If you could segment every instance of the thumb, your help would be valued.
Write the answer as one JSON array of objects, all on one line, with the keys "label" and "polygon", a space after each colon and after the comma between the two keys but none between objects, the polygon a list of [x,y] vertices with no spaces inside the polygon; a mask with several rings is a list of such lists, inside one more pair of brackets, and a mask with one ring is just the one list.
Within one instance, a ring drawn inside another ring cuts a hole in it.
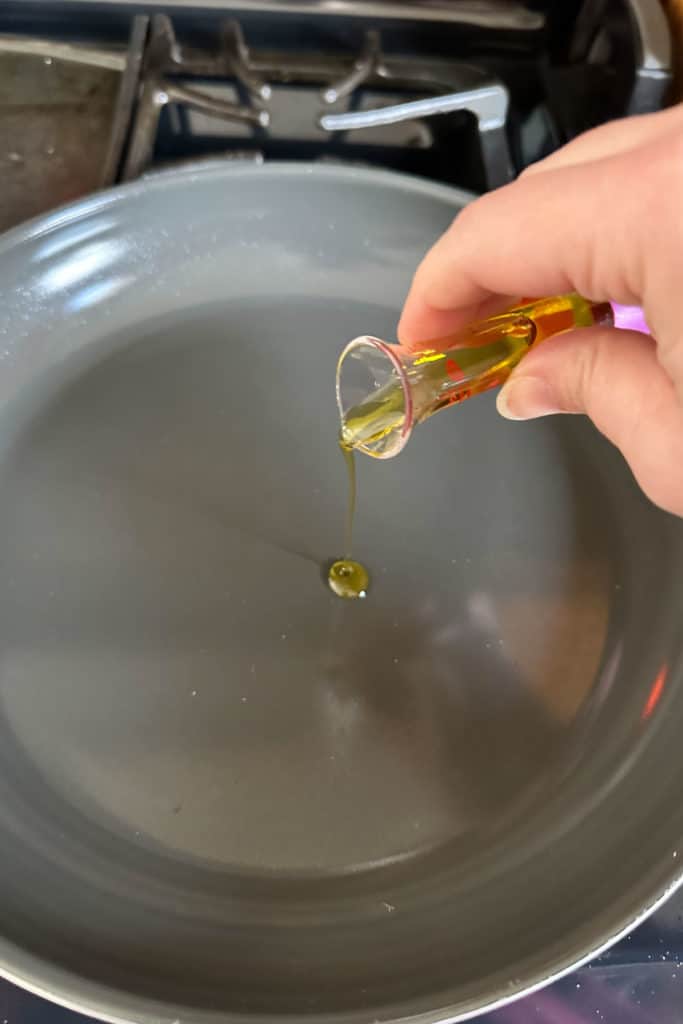
[{"label": "thumb", "polygon": [[586,413],[594,423],[622,452],[640,485],[652,501],[669,511],[683,514],[683,411],[672,382],[658,361],[655,344],[651,338],[636,332],[596,327],[573,332],[550,340],[527,355],[500,392],[497,403],[499,412],[508,419],[525,420],[555,413]]}]

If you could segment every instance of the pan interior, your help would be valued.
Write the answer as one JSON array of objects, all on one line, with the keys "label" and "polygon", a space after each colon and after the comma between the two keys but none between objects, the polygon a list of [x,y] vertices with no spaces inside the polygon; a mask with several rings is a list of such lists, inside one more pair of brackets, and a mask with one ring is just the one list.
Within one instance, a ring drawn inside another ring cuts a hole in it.
[{"label": "pan interior", "polygon": [[[61,801],[133,845],[162,856],[232,872],[355,873],[421,857],[443,844],[468,839],[547,786],[577,735],[575,721],[601,662],[613,582],[605,527],[580,518],[572,475],[561,469],[561,442],[552,430],[539,433],[533,448],[497,427],[487,403],[425,430],[406,456],[384,467],[360,461],[356,549],[373,573],[373,596],[354,608],[326,593],[321,576],[327,561],[343,552],[346,472],[336,448],[337,417],[332,392],[335,344],[350,320],[389,326],[389,311],[324,307],[308,300],[203,311],[156,326],[55,394],[17,445],[4,473],[3,576],[15,582],[3,595],[4,646],[2,692],[6,728]],[[483,457],[475,444],[458,456],[441,446],[450,434],[476,434],[487,425],[501,442]],[[543,522],[531,522],[522,502],[542,487]],[[504,501],[493,500],[489,477]]]}]

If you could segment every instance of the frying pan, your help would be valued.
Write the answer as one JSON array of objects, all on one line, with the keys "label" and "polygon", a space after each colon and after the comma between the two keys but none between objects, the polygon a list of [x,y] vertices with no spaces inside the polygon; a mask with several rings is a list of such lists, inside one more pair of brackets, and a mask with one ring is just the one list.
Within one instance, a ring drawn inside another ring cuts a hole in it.
[{"label": "frying pan", "polygon": [[346,494],[333,389],[336,356],[346,339],[367,331],[389,337],[417,259],[470,197],[432,184],[370,170],[238,165],[164,175],[86,200],[12,232],[0,244],[0,862],[0,964],[8,979],[104,1019],[149,1022],[275,1021],[295,1017],[321,1023],[460,1019],[545,983],[617,937],[678,885],[683,857],[682,630],[683,526],[644,499],[618,454],[580,418],[510,425],[484,396],[422,426],[400,458],[381,464],[360,460],[355,552],[373,578],[366,601],[345,604],[325,589],[324,566],[342,551]]}]

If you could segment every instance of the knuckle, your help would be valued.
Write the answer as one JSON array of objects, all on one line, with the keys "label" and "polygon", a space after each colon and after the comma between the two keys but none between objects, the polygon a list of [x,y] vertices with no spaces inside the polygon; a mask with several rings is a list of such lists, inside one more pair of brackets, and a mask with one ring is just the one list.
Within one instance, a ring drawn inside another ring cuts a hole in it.
[{"label": "knuckle", "polygon": [[594,410],[595,379],[598,362],[599,345],[584,344],[578,345],[574,354],[574,371],[568,378],[570,392],[569,397],[573,408],[585,409],[588,414],[592,417]]},{"label": "knuckle", "polygon": [[516,181],[526,181],[533,176],[546,168],[546,159],[541,159],[529,165],[522,170],[517,177]]},{"label": "knuckle", "polygon": [[452,223],[444,238],[449,244],[457,244],[458,252],[464,260],[470,254],[476,251],[480,245],[482,233],[486,234],[486,230],[497,209],[498,198],[501,190],[497,190],[481,196],[464,206]]},{"label": "knuckle", "polygon": [[647,190],[648,199],[659,216],[665,214],[665,221],[670,221],[675,211],[680,211],[683,186],[683,132],[676,131],[650,147],[644,147],[641,154],[642,176],[640,180]]},{"label": "knuckle", "polygon": [[568,408],[572,411],[585,411],[593,421],[600,426],[605,396],[609,391],[611,372],[610,366],[612,357],[610,339],[590,330],[587,337],[576,337],[571,347],[571,370],[562,376],[565,390],[564,398]]},{"label": "knuckle", "polygon": [[472,223],[477,221],[481,211],[482,200],[486,197],[480,197],[464,206],[455,217],[447,233],[456,235],[460,238],[464,237],[472,231]]}]

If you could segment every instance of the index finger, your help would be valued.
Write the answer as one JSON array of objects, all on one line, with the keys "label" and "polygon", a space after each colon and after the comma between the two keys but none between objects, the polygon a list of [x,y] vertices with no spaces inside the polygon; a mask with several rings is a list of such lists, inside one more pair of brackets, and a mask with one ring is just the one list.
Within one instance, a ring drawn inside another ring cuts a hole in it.
[{"label": "index finger", "polygon": [[466,207],[425,258],[416,272],[399,325],[400,342],[410,346],[454,331],[467,322],[486,314],[498,296],[538,295],[577,291],[592,299],[634,304],[641,300],[643,240],[638,238],[644,208],[655,185],[653,147],[647,150],[648,165],[637,167],[644,159],[641,153],[629,154],[631,172],[639,176],[643,184],[637,191],[626,182],[619,156],[563,167],[524,178],[482,197]]}]

